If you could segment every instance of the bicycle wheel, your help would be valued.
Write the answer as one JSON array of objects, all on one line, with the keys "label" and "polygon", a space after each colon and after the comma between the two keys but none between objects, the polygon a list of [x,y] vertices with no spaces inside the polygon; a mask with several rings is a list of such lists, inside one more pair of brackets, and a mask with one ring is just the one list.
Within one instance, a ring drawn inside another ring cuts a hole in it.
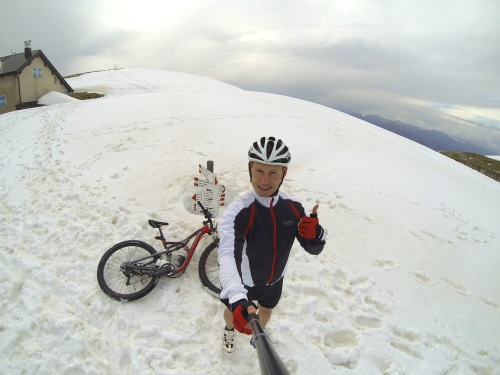
[{"label": "bicycle wheel", "polygon": [[218,251],[219,240],[217,240],[208,245],[205,249],[201,255],[199,263],[199,275],[202,283],[205,287],[209,293],[218,298],[220,296],[221,288],[221,284],[219,278],[219,274]]},{"label": "bicycle wheel", "polygon": [[[126,262],[130,262],[136,259],[138,260],[156,253],[156,250],[150,245],[144,242],[135,240],[128,240],[115,245],[106,252],[102,257],[98,265],[97,272],[97,278],[100,288],[111,298],[123,301],[133,301],[145,296],[153,290],[157,284],[159,277],[154,277],[147,273],[142,274],[130,272],[127,277],[126,272],[121,266]],[[159,256],[142,261],[143,265],[154,265]]]}]

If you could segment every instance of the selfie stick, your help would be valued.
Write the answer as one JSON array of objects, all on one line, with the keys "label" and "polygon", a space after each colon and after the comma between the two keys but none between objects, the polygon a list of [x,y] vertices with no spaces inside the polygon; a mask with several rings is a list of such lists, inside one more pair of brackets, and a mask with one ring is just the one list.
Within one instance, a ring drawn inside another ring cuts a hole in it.
[{"label": "selfie stick", "polygon": [[258,355],[259,362],[262,375],[291,375],[274,349],[270,339],[263,329],[258,319],[258,314],[249,314],[247,319],[249,322],[253,334],[253,338],[251,341],[252,345],[256,348]]}]

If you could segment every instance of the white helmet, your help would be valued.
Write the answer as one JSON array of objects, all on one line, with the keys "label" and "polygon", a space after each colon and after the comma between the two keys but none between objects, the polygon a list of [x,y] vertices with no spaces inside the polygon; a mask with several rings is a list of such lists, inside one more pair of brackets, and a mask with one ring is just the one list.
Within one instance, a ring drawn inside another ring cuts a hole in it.
[{"label": "white helmet", "polygon": [[249,161],[255,161],[266,164],[274,165],[278,165],[286,167],[288,166],[291,160],[291,156],[288,148],[281,139],[276,140],[274,137],[262,137],[261,139],[253,143],[248,152]]}]

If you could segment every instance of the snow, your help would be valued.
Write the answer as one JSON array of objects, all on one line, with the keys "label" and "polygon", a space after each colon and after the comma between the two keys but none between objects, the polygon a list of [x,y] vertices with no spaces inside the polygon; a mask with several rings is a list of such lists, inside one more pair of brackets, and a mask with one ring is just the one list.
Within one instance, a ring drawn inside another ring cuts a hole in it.
[{"label": "snow", "polygon": [[38,100],[38,104],[47,105],[60,104],[65,103],[69,103],[78,101],[78,99],[73,98],[65,94],[64,94],[57,92],[52,91],[50,92],[49,92],[43,96]]},{"label": "snow", "polygon": [[125,304],[108,298],[97,285],[96,270],[101,255],[114,244],[125,239],[140,239],[160,248],[146,219],[168,220],[167,236],[175,240],[201,226],[202,217],[187,211],[198,164],[214,159],[217,179],[227,187],[227,203],[249,188],[246,153],[251,142],[266,134],[284,139],[292,153],[292,162],[282,190],[301,199],[309,209],[318,201],[320,220],[330,238],[322,254],[316,257],[294,247],[282,297],[267,329],[276,349],[292,374],[498,374],[500,370],[500,254],[500,184],[436,152],[340,112],[312,103],[282,96],[247,91],[202,77],[166,71],[125,69],[87,74],[68,80],[76,90],[106,92],[102,99],[74,101],[0,115],[0,234],[2,250],[0,254],[0,373],[53,374],[259,374],[257,354],[246,335],[237,335],[234,354],[222,352],[223,305],[204,290],[198,277],[197,262],[202,251],[197,252],[183,277],[161,280],[155,290],[143,299]]}]

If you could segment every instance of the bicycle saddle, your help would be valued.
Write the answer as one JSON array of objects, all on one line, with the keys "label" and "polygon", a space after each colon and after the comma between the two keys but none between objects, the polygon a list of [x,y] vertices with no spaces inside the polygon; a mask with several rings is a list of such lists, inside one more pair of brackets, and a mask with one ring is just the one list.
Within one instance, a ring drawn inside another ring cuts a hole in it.
[{"label": "bicycle saddle", "polygon": [[168,223],[164,222],[157,221],[153,220],[148,220],[149,225],[154,228],[159,228],[165,225],[169,225]]}]

